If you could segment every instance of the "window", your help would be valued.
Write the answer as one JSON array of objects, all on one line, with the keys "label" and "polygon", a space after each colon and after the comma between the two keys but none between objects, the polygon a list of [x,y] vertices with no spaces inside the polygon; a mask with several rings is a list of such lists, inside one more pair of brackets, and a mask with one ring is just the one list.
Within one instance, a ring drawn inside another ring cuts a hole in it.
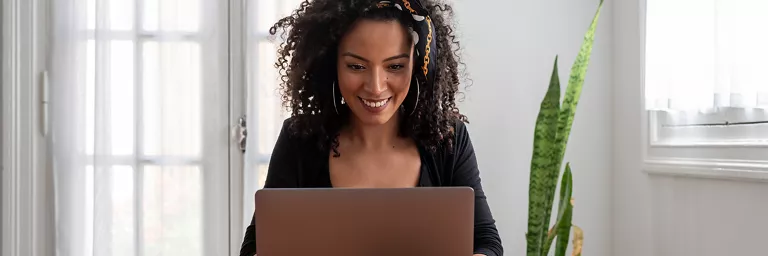
[{"label": "window", "polygon": [[[51,99],[50,151],[55,175],[55,205],[57,241],[55,250],[64,255],[224,255],[237,251],[243,233],[231,226],[242,217],[242,232],[253,214],[253,193],[263,186],[271,153],[286,114],[279,96],[277,71],[274,67],[276,48],[282,38],[268,36],[268,28],[281,17],[298,7],[299,0],[262,0],[240,1],[198,0],[36,0],[48,5],[51,19],[44,23],[50,26],[50,52],[37,56],[50,56],[47,64]],[[236,121],[231,118],[243,114],[247,119],[248,134],[245,154],[237,153]],[[240,175],[243,191],[231,191],[240,188]]]},{"label": "window", "polygon": [[645,31],[645,104],[649,119],[649,159],[681,159],[722,163],[749,162],[763,167],[757,168],[768,170],[765,156],[768,155],[768,80],[765,75],[768,68],[768,18],[768,1],[760,0],[647,0]]},{"label": "window", "polygon": [[279,33],[275,36],[269,36],[269,28],[279,19],[290,14],[298,7],[301,0],[259,0],[257,1],[247,1],[246,15],[247,46],[247,65],[248,107],[248,136],[246,146],[244,182],[243,222],[244,227],[250,223],[254,208],[253,196],[257,189],[263,188],[267,173],[270,156],[284,120],[290,115],[282,106],[279,88],[279,77],[278,71],[274,66],[277,59],[276,51],[282,40]]},{"label": "window", "polygon": [[227,9],[227,1],[207,0],[50,0],[52,35],[50,73],[52,106],[52,148],[57,187],[55,192],[58,233],[57,250],[65,255],[223,255],[229,253],[229,157],[229,109]]},{"label": "window", "polygon": [[676,0],[670,1],[648,0],[646,38],[646,106],[656,123],[657,139],[671,143],[762,143],[768,140],[768,135],[759,128],[768,125],[768,83],[764,75],[768,65],[768,30],[763,29],[768,25],[768,2],[760,0]]}]

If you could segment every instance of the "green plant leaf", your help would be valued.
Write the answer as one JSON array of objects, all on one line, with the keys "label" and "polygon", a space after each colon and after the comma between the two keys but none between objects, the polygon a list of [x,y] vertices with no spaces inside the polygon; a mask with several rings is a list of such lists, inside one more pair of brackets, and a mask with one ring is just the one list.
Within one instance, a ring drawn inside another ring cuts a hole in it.
[{"label": "green plant leaf", "polygon": [[[536,123],[534,138],[534,148],[531,163],[531,168],[529,188],[528,230],[526,234],[528,256],[546,256],[554,238],[559,237],[557,244],[560,255],[564,255],[564,249],[560,250],[562,237],[567,241],[572,215],[572,206],[570,202],[572,191],[572,176],[569,165],[566,165],[566,171],[563,176],[563,185],[561,189],[561,198],[557,222],[550,234],[548,230],[554,195],[567,144],[590,59],[595,31],[604,0],[601,0],[596,13],[588,30],[585,35],[583,44],[572,68],[562,107],[560,105],[560,87],[557,69],[557,58],[547,93],[542,101]],[[575,226],[574,242],[583,240],[583,232]],[[578,256],[581,251],[581,244],[579,244]],[[574,249],[574,256],[578,252]]]},{"label": "green plant leaf", "polygon": [[557,157],[555,150],[555,142],[559,109],[560,87],[557,65],[558,58],[556,56],[550,83],[546,94],[541,104],[535,127],[534,140],[529,186],[528,230],[526,234],[528,256],[541,256],[546,239],[552,207],[552,200],[546,193],[550,190],[554,191],[557,181],[557,169],[553,168],[557,165]]},{"label": "green plant leaf", "polygon": [[557,240],[555,254],[557,256],[565,256],[568,245],[572,222],[573,207],[572,198],[572,186],[573,182],[571,169],[569,164],[566,164],[565,171],[563,175],[560,196],[560,200],[559,219],[556,227],[557,231]]},{"label": "green plant leaf", "polygon": [[[572,175],[569,164],[566,165],[566,170],[561,180],[560,191],[560,198],[557,218],[555,224],[548,234],[547,240],[544,248],[544,255],[548,254],[550,247],[556,236],[558,239],[558,243],[556,248],[559,249],[560,241],[565,233],[565,240],[567,241],[571,223],[572,209],[571,199],[573,182],[572,181]],[[563,252],[556,251],[556,256],[561,256]]]},{"label": "green plant leaf", "polygon": [[[558,147],[557,151],[558,159],[563,159],[569,136],[572,126],[577,106],[579,101],[588,67],[593,46],[594,38],[595,33],[603,4],[603,0],[601,0],[597,10],[590,26],[584,37],[583,43],[571,70],[570,78],[561,109],[560,110],[556,143]],[[561,165],[558,165],[559,170]]]}]

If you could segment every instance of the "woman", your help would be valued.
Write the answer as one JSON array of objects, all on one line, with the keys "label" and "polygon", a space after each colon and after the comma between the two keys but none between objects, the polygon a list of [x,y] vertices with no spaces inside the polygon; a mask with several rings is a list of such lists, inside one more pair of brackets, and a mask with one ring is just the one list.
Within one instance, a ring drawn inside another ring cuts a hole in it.
[{"label": "woman", "polygon": [[[474,255],[499,256],[503,254],[501,241],[483,191],[473,148],[465,124],[466,118],[454,104],[460,82],[457,67],[459,63],[453,29],[448,23],[452,10],[450,6],[429,0],[314,0],[304,2],[293,14],[278,21],[269,31],[273,36],[280,29],[290,31],[280,49],[276,65],[281,71],[283,83],[281,87],[284,104],[292,110],[292,117],[285,121],[272,155],[265,188],[326,187],[364,187],[471,186],[476,194],[474,244]],[[247,229],[240,255],[252,255],[256,252],[253,222]]]}]

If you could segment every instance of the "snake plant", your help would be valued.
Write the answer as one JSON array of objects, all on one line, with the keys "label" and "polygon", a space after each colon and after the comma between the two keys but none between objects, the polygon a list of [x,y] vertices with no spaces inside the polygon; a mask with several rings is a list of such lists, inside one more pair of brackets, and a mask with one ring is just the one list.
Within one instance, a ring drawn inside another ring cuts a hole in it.
[{"label": "snake plant", "polygon": [[573,204],[572,196],[573,182],[570,163],[566,163],[560,184],[559,200],[556,221],[552,227],[549,226],[559,176],[562,168],[565,151],[590,59],[597,24],[604,1],[600,0],[597,11],[588,30],[585,35],[583,43],[572,68],[562,106],[560,102],[560,83],[558,73],[557,56],[555,62],[548,89],[541,103],[539,113],[536,121],[530,173],[528,212],[528,229],[526,234],[527,246],[527,256],[547,256],[554,241],[555,245],[555,256],[565,256],[570,234],[573,227],[574,234],[572,255],[581,255],[581,248],[583,241],[583,233],[580,228],[572,224]]}]

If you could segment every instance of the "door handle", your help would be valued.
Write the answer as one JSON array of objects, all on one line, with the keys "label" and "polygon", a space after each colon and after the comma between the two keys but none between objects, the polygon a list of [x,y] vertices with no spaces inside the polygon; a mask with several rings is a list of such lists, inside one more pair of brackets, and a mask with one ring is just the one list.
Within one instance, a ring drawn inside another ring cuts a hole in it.
[{"label": "door handle", "polygon": [[237,126],[237,139],[239,148],[243,154],[246,150],[247,132],[247,128],[246,117],[247,116],[243,115],[238,119]]}]

